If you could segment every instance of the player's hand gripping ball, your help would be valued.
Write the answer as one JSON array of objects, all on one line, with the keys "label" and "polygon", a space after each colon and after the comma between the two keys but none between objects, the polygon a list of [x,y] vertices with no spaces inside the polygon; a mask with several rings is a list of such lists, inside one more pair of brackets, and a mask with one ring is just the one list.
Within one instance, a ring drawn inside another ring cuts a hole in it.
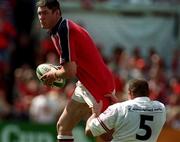
[{"label": "player's hand gripping ball", "polygon": [[[43,80],[41,79],[43,75],[51,70],[58,70],[59,68],[59,66],[51,65],[53,64],[43,63],[45,64],[41,64],[37,66],[36,70],[36,74],[39,80],[43,83]],[[56,87],[60,87],[61,88],[65,86],[66,80],[62,78],[59,79],[54,81],[52,85],[52,87],[55,86]]]}]

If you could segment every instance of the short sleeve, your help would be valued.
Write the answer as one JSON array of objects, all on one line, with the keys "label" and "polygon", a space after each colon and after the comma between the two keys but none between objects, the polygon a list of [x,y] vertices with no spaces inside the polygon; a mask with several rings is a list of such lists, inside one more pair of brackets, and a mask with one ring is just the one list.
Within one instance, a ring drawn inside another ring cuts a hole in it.
[{"label": "short sleeve", "polygon": [[115,121],[117,116],[117,109],[113,106],[108,107],[103,113],[101,113],[99,117],[92,120],[90,124],[90,129],[93,135],[93,136],[97,136],[105,133],[110,131],[110,130],[114,128]]}]

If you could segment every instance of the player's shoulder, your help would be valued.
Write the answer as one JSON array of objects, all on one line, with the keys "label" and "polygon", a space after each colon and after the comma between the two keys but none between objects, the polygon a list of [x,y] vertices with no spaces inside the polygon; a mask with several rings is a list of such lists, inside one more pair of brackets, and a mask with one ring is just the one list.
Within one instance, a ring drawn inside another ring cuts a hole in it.
[{"label": "player's shoulder", "polygon": [[120,103],[120,105],[125,107],[131,105],[132,105],[136,102],[133,100],[127,100],[125,101]]},{"label": "player's shoulder", "polygon": [[165,104],[162,103],[162,102],[155,100],[156,101],[152,101],[155,107],[158,106],[164,109],[165,109]]},{"label": "player's shoulder", "polygon": [[68,26],[71,31],[82,32],[86,31],[87,32],[83,25],[80,23],[74,21],[70,19],[66,19],[66,21],[68,25]]},{"label": "player's shoulder", "polygon": [[74,21],[71,19],[64,19],[64,21],[68,24],[69,28],[74,29],[78,29],[79,28],[79,24]]},{"label": "player's shoulder", "polygon": [[70,29],[71,27],[71,30],[73,26],[74,28],[76,24],[75,22],[71,20],[66,18],[62,18],[62,19],[60,23],[59,29],[65,29],[63,28],[68,29],[66,28]]},{"label": "player's shoulder", "polygon": [[131,100],[126,100],[128,101],[120,102],[116,103],[108,107],[111,109],[117,110],[120,111],[125,111],[126,109],[126,107],[127,109],[129,105],[133,105],[133,101]]},{"label": "player's shoulder", "polygon": [[119,110],[122,106],[122,104],[120,103],[117,103],[113,104],[107,107],[109,108],[105,109],[107,110],[110,111],[108,110],[115,111]]},{"label": "player's shoulder", "polygon": [[63,18],[58,28],[59,34],[61,35],[65,35],[63,34],[67,35],[68,34],[70,36],[76,37],[76,35],[80,30],[78,29],[80,29],[78,25],[73,21],[71,19]]}]

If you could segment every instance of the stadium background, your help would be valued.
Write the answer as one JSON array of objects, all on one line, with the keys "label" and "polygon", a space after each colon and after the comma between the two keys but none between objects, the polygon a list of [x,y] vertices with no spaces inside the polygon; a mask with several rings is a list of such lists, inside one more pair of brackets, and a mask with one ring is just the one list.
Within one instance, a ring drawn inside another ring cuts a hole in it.
[{"label": "stadium background", "polygon": [[[126,88],[125,84],[130,78],[137,77],[144,77],[149,80],[151,91],[151,98],[159,100],[167,105],[167,121],[158,141],[159,142],[178,142],[180,138],[180,27],[180,22],[179,18],[180,14],[180,0],[83,0],[61,0],[61,5],[64,17],[72,19],[87,29],[95,40],[98,48],[107,64],[113,72],[116,82],[117,95],[120,101],[126,100]],[[55,51],[51,48],[52,44],[46,32],[40,29],[37,18],[35,4],[36,0],[0,0],[0,142],[54,142],[56,137],[55,123],[63,108],[66,102],[69,98],[74,88],[73,84],[76,80],[70,80],[64,88],[47,88],[38,82],[35,72],[36,66],[41,63],[46,62],[58,64],[58,58]],[[84,120],[74,129],[75,142],[87,142],[95,141],[94,139],[85,137],[83,132]]]}]

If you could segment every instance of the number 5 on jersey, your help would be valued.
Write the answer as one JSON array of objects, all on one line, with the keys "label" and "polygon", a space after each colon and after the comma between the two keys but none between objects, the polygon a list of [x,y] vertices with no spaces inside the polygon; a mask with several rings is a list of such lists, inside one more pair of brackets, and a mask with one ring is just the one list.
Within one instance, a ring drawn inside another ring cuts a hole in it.
[{"label": "number 5 on jersey", "polygon": [[151,127],[145,123],[147,122],[145,121],[153,121],[153,116],[147,115],[140,115],[140,124],[139,128],[142,129],[146,130],[145,131],[145,134],[144,135],[140,135],[136,134],[136,139],[141,140],[147,140],[151,137],[152,131]]}]

